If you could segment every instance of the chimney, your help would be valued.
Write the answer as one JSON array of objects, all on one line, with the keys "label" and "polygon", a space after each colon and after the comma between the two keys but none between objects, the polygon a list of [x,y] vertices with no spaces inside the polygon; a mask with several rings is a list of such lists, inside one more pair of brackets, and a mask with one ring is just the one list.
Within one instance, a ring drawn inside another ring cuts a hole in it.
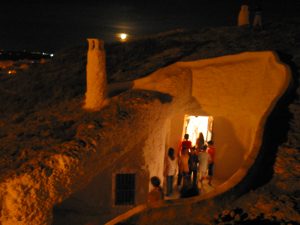
[{"label": "chimney", "polygon": [[89,47],[88,46],[87,60],[86,73],[86,77],[87,87],[85,97],[85,103],[84,108],[88,110],[95,111],[100,110],[107,102],[107,89],[106,68],[106,64],[104,46],[104,42],[99,39],[87,39]]}]

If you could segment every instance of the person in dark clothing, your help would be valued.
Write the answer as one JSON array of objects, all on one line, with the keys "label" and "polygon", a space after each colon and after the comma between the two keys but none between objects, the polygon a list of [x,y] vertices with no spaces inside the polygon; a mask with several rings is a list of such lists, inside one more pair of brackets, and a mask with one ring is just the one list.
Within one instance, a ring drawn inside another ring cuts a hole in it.
[{"label": "person in dark clothing", "polygon": [[[195,196],[199,194],[199,190],[197,186],[197,168],[198,158],[196,149],[193,149],[191,154],[190,154],[188,162],[189,172],[188,178],[187,182],[183,182],[185,183],[180,191],[180,196],[181,198],[185,198]],[[192,173],[193,175],[193,181],[191,184],[190,177]]]},{"label": "person in dark clothing", "polygon": [[205,144],[204,137],[202,132],[200,132],[199,135],[198,139],[197,137],[196,146],[198,151],[200,151],[201,147]]},{"label": "person in dark clothing", "polygon": [[198,165],[199,159],[198,161],[198,156],[196,148],[193,148],[189,158],[189,162],[188,160],[189,166],[190,176],[194,177],[193,178],[193,186],[197,186],[197,179]]}]

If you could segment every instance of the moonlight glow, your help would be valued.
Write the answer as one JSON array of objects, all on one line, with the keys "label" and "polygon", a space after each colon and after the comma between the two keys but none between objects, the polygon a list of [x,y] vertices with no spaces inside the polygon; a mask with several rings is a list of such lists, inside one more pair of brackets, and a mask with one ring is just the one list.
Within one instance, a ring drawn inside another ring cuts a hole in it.
[{"label": "moonlight glow", "polygon": [[126,41],[128,37],[128,34],[124,33],[120,33],[119,36],[120,40],[122,41]]}]

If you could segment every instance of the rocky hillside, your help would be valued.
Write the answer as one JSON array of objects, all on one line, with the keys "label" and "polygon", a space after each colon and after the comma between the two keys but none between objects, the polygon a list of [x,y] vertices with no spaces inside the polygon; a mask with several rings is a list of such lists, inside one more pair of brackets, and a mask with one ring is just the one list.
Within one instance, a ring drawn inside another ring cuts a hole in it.
[{"label": "rocky hillside", "polygon": [[[249,212],[254,204],[257,210],[255,216],[260,210],[287,221],[291,220],[300,222],[299,215],[300,206],[299,199],[299,188],[294,188],[299,181],[300,141],[300,94],[299,79],[300,57],[300,21],[294,20],[273,24],[265,24],[264,30],[256,31],[251,29],[234,27],[208,28],[192,31],[178,30],[136,40],[126,43],[115,43],[106,45],[108,82],[113,85],[118,82],[129,81],[144,76],[162,67],[178,61],[187,61],[208,58],[249,51],[256,51],[269,50],[277,52],[282,61],[290,66],[295,80],[288,97],[288,108],[284,109],[282,115],[288,123],[279,125],[283,134],[278,137],[274,137],[277,148],[281,146],[276,159],[275,172],[261,188],[240,198],[239,204],[244,206]],[[71,154],[68,148],[63,148],[64,143],[77,139],[82,124],[93,120],[93,113],[87,113],[81,109],[85,90],[86,45],[64,50],[58,53],[54,59],[43,65],[36,65],[25,73],[14,76],[4,75],[0,77],[0,168],[1,172],[0,182],[23,173],[29,173],[35,169],[45,167],[42,160],[53,154]],[[290,214],[280,215],[276,213],[289,204]],[[272,202],[272,206],[266,206],[265,202]],[[273,209],[275,204],[279,210]],[[257,204],[252,203],[255,199]]]}]

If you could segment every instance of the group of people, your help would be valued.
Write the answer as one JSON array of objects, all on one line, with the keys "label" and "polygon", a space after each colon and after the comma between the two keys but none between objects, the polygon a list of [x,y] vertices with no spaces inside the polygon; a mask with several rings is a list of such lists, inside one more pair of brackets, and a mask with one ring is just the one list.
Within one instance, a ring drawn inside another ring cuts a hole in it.
[{"label": "group of people", "polygon": [[[189,135],[187,134],[184,135],[184,139],[181,143],[178,152],[176,153],[174,148],[169,148],[168,150],[165,164],[164,175],[166,178],[166,196],[171,196],[173,193],[173,188],[174,180],[177,174],[177,184],[178,188],[181,192],[181,197],[187,197],[187,193],[193,190],[197,192],[198,190],[198,183],[200,183],[200,187],[203,188],[203,182],[206,178],[208,181],[208,185],[212,185],[212,180],[213,176],[215,155],[216,149],[215,149],[213,141],[211,140],[206,143],[202,133],[200,133],[195,146],[192,146],[192,143],[189,139]],[[160,184],[161,184],[159,177],[153,176],[150,181],[153,187],[148,196],[148,202],[153,203],[164,198],[164,194],[163,189]]]},{"label": "group of people", "polygon": [[165,174],[167,182],[167,189],[166,196],[170,196],[173,192],[173,181],[175,176],[178,170],[177,185],[183,191],[189,189],[190,187],[198,189],[198,182],[200,182],[202,189],[204,179],[208,178],[208,184],[212,185],[213,172],[214,168],[215,150],[214,144],[212,140],[205,143],[204,138],[202,133],[200,133],[195,146],[192,146],[192,143],[189,139],[189,135],[187,134],[184,135],[184,139],[181,143],[178,153],[176,158],[175,150],[172,148],[168,148],[168,155],[167,160],[165,164]]}]

